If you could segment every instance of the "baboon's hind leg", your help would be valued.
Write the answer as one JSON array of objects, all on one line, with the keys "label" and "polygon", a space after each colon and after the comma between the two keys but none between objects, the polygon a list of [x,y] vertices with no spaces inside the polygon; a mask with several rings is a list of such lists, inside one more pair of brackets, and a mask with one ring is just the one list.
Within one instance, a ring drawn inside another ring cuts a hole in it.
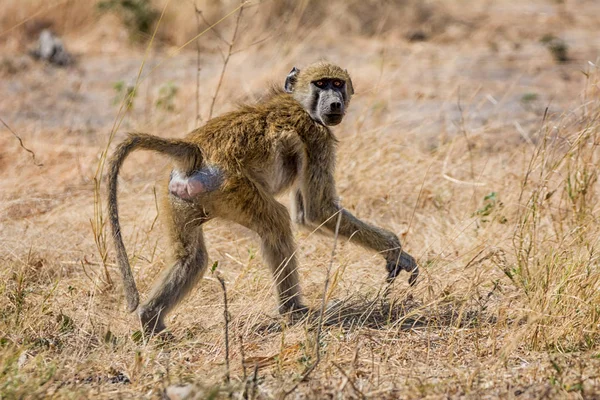
[{"label": "baboon's hind leg", "polygon": [[171,239],[173,243],[175,263],[171,266],[155,284],[147,300],[141,307],[139,313],[142,324],[146,332],[151,335],[159,332],[165,329],[164,318],[186,295],[202,276],[206,269],[207,263],[207,254],[201,224],[178,219],[174,211],[170,210],[175,218],[171,230]]},{"label": "baboon's hind leg", "polygon": [[219,216],[240,224],[258,233],[261,239],[263,257],[268,264],[273,274],[279,300],[279,309],[281,313],[306,311],[306,307],[302,303],[299,281],[297,260],[295,254],[296,249],[291,224],[291,219],[287,208],[252,182],[237,182],[237,191],[228,194],[220,205],[221,211]]}]

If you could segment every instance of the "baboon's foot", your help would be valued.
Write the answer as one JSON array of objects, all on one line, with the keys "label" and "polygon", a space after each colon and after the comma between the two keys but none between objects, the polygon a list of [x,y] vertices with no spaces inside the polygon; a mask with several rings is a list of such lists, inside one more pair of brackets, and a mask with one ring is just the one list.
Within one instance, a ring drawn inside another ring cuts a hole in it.
[{"label": "baboon's foot", "polygon": [[290,300],[286,302],[282,302],[279,307],[279,313],[283,316],[289,318],[291,323],[294,324],[304,319],[309,312],[309,308],[303,304],[297,301]]},{"label": "baboon's foot", "polygon": [[165,332],[166,327],[163,320],[159,313],[153,312],[154,311],[142,308],[139,312],[140,321],[141,321],[145,335],[148,337],[152,337],[161,334],[162,337]]},{"label": "baboon's foot", "polygon": [[406,252],[402,251],[399,257],[395,257],[388,260],[386,266],[388,273],[387,282],[392,283],[402,270],[407,271],[410,275],[408,281],[411,286],[412,286],[416,283],[419,273],[418,265],[413,257]]},{"label": "baboon's foot", "polygon": [[154,333],[154,334],[151,338],[161,344],[167,344],[176,341],[176,337],[170,331],[166,330],[162,330],[162,331],[158,333]]}]

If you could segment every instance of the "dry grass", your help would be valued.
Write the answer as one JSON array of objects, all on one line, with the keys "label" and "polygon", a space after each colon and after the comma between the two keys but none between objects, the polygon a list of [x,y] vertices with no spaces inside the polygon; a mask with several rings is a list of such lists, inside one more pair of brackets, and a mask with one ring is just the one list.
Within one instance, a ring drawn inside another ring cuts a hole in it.
[{"label": "dry grass", "polygon": [[[255,235],[233,224],[211,222],[206,230],[210,259],[219,265],[167,320],[175,341],[136,342],[137,319],[127,314],[110,245],[106,255],[100,240],[106,228],[95,219],[94,176],[119,110],[116,82],[134,83],[143,59],[147,62],[131,109],[127,111],[114,139],[131,129],[181,137],[196,124],[196,56],[193,45],[175,55],[173,48],[194,37],[199,28],[190,3],[169,4],[152,51],[145,59],[143,43],[134,43],[115,15],[97,15],[93,1],[66,1],[46,12],[40,2],[7,1],[0,11],[0,94],[0,115],[44,165],[38,168],[9,131],[0,126],[0,272],[0,398],[157,398],[168,385],[192,381],[204,397],[278,398],[294,387],[289,398],[542,398],[594,398],[600,396],[600,327],[599,215],[600,73],[597,64],[600,9],[590,1],[468,2],[427,2],[427,9],[415,2],[266,1],[246,9],[215,106],[216,115],[234,107],[237,101],[254,101],[274,75],[280,82],[291,67],[325,57],[349,68],[357,91],[347,119],[335,131],[340,141],[336,178],[343,204],[362,218],[396,231],[423,268],[419,285],[409,288],[403,275],[390,289],[385,286],[382,259],[345,241],[338,242],[326,298],[328,306],[319,341],[314,320],[288,325],[277,316],[271,280],[258,251]],[[166,160],[152,154],[135,154],[124,168],[120,197],[125,240],[143,294],[168,261],[155,195],[160,192]],[[32,20],[52,24],[78,56],[78,66],[65,70],[35,63],[22,53],[32,45],[31,23],[5,32],[38,8],[43,11]],[[297,231],[303,288],[308,304],[319,310],[334,240]],[[200,114],[206,118],[223,63],[218,48],[227,53],[228,45],[209,32],[201,37]],[[540,39],[551,33],[568,43],[569,62],[558,65]],[[228,300],[230,383],[226,383],[223,294],[216,272],[225,279]],[[198,2],[208,21],[215,21],[238,2]],[[216,29],[225,38],[231,38],[233,25],[229,19]],[[321,352],[319,364],[302,382],[300,378],[316,362],[315,348]],[[408,41],[417,29],[427,36],[424,42]]]}]

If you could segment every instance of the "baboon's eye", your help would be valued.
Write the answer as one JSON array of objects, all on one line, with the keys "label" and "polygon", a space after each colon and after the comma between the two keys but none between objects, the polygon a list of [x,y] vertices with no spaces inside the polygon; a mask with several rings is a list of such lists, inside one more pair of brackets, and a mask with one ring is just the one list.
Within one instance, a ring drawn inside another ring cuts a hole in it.
[{"label": "baboon's eye", "polygon": [[324,82],[322,81],[317,81],[315,82],[316,86],[321,87],[325,86],[324,85]]},{"label": "baboon's eye", "polygon": [[333,83],[334,86],[340,88],[338,87],[342,87],[343,83],[343,81],[337,80],[336,79]]}]

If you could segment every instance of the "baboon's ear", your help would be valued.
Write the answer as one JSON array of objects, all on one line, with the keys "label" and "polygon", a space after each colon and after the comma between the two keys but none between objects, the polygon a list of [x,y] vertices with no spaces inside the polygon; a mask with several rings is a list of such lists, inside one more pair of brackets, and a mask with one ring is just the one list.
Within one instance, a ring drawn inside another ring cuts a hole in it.
[{"label": "baboon's ear", "polygon": [[290,93],[292,93],[294,89],[295,85],[297,81],[297,76],[300,71],[297,67],[293,67],[289,74],[287,76],[285,81],[284,88],[285,92]]},{"label": "baboon's ear", "polygon": [[348,74],[348,81],[346,82],[347,90],[349,95],[353,95],[354,94],[354,90],[353,86],[352,81],[350,78],[347,70],[343,70]]}]

